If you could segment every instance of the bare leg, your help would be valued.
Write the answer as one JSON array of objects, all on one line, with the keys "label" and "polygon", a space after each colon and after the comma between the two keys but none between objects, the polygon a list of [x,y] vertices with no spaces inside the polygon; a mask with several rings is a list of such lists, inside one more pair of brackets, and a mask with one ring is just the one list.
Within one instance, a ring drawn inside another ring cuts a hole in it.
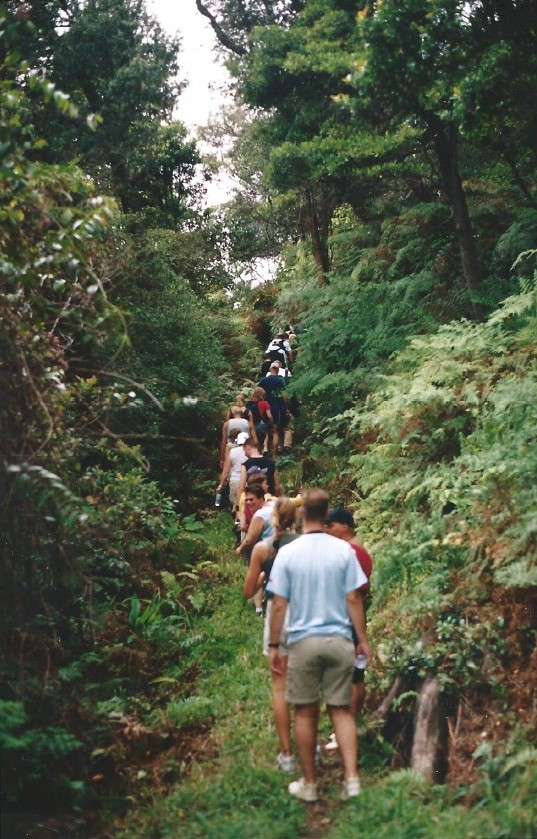
[{"label": "bare leg", "polygon": [[279,741],[280,751],[285,755],[291,755],[290,722],[290,706],[285,697],[286,681],[287,657],[281,657],[285,663],[285,672],[281,674],[276,674],[271,671],[272,703],[274,720]]},{"label": "bare leg", "polygon": [[353,717],[356,718],[363,709],[365,700],[365,682],[360,682],[352,685],[352,693],[351,697],[350,710]]},{"label": "bare leg", "polygon": [[272,458],[274,454],[274,426],[272,425],[268,428],[266,438],[265,445],[267,452],[268,457]]},{"label": "bare leg", "polygon": [[357,777],[357,758],[358,754],[357,735],[357,730],[355,720],[351,714],[349,706],[326,706],[333,725],[343,765],[344,778],[347,779]]},{"label": "bare leg", "polygon": [[319,711],[317,702],[313,703],[297,705],[295,707],[295,737],[297,750],[301,765],[304,779],[306,783],[315,783],[316,779],[314,755],[317,738],[317,726]]}]

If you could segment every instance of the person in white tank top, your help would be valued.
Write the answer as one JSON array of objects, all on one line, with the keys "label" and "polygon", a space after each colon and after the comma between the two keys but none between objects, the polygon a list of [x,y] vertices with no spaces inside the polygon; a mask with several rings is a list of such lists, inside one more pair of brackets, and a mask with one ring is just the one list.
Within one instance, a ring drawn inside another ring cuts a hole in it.
[{"label": "person in white tank top", "polygon": [[241,432],[236,429],[232,429],[230,445],[227,446],[219,486],[217,491],[221,491],[227,482],[229,482],[230,499],[230,506],[233,514],[236,514],[238,507],[238,492],[241,475],[241,467],[246,459],[246,455],[244,451],[243,444],[248,437],[247,432]]}]

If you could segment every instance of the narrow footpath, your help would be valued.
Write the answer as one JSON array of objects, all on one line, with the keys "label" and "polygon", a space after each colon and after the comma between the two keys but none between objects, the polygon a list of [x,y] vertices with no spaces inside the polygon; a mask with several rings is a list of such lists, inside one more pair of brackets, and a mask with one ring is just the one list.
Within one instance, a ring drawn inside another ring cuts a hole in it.
[{"label": "narrow footpath", "polygon": [[[245,564],[234,555],[230,515],[216,512],[211,524],[210,542],[220,546],[217,567],[206,584],[208,614],[194,620],[186,643],[195,644],[198,673],[187,706],[190,710],[190,720],[185,722],[182,732],[191,745],[180,768],[181,776],[165,797],[156,792],[151,799],[138,801],[126,820],[114,829],[114,839],[147,839],[151,836],[178,839],[284,839],[299,837],[309,839],[327,835],[344,813],[347,824],[353,823],[359,806],[353,801],[344,804],[340,801],[341,769],[337,752],[323,752],[319,774],[320,798],[318,803],[307,805],[290,797],[286,788],[291,777],[276,769],[277,740],[272,719],[268,665],[262,653],[262,621],[242,595]],[[321,742],[326,744],[331,730],[328,719],[323,712],[320,727]]]}]

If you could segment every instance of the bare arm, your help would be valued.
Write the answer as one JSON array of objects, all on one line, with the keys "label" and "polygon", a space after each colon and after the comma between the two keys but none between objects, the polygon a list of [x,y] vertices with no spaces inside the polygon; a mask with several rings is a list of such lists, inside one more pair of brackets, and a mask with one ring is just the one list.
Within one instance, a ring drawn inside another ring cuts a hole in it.
[{"label": "bare arm", "polygon": [[262,563],[267,559],[269,551],[268,546],[263,542],[258,542],[254,547],[251,555],[250,562],[244,584],[244,594],[247,599],[253,597],[259,587],[258,583],[261,570]]},{"label": "bare arm", "polygon": [[248,530],[244,539],[236,550],[236,554],[239,555],[245,550],[256,544],[260,537],[263,529],[264,522],[262,518],[254,515],[250,523]]},{"label": "bare arm", "polygon": [[225,454],[227,446],[227,437],[228,421],[226,420],[223,424],[222,428],[222,432],[220,446],[220,464],[221,468],[223,467]]},{"label": "bare arm", "polygon": [[367,639],[365,619],[365,614],[363,604],[362,593],[358,590],[354,590],[347,594],[346,600],[348,612],[357,635],[359,642],[357,648],[357,652],[361,652],[365,654],[369,663],[371,658],[371,654]]},{"label": "bare arm", "polygon": [[253,415],[251,410],[249,410],[248,413],[249,432],[250,436],[254,439],[255,443],[258,444],[258,439],[253,419]]},{"label": "bare arm", "polygon": [[246,483],[247,473],[246,468],[242,464],[240,474],[240,479],[237,496],[240,498],[245,489]]},{"label": "bare arm", "polygon": [[269,632],[269,662],[271,670],[276,673],[280,673],[284,672],[284,664],[279,653],[279,647],[273,645],[278,645],[285,617],[286,610],[288,605],[287,599],[278,595],[274,595],[272,600],[271,613]]},{"label": "bare arm", "polygon": [[223,467],[220,479],[220,487],[222,488],[228,480],[230,474],[231,468],[231,462],[230,449],[226,448]]}]

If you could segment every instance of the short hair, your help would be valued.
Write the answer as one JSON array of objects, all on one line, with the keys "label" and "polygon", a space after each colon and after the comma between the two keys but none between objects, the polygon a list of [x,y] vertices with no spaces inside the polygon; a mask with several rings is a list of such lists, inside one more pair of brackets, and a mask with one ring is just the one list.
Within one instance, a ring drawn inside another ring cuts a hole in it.
[{"label": "short hair", "polygon": [[252,400],[256,401],[260,401],[265,399],[266,395],[266,390],[265,392],[264,388],[258,386],[253,389],[252,394]]},{"label": "short hair", "polygon": [[279,369],[280,367],[280,363],[277,361],[273,361],[270,366],[270,369],[276,368]]},{"label": "short hair", "polygon": [[355,524],[353,515],[351,511],[343,507],[336,507],[329,513],[325,521],[326,524],[337,523],[344,525],[350,528],[354,531],[355,529]]},{"label": "short hair", "polygon": [[297,508],[293,501],[285,496],[280,496],[275,502],[273,514],[273,519],[276,530],[282,532],[295,526]]},{"label": "short hair", "polygon": [[245,490],[245,496],[248,494],[253,495],[259,499],[264,498],[264,492],[262,488],[259,483],[247,483]]},{"label": "short hair", "polygon": [[256,447],[256,443],[253,437],[250,436],[244,441],[243,446],[247,446]]},{"label": "short hair", "polygon": [[242,415],[244,409],[242,406],[235,404],[230,409],[231,415],[240,414]]},{"label": "short hair", "polygon": [[303,497],[302,510],[302,516],[305,521],[324,521],[327,515],[329,506],[329,499],[327,494],[324,490],[317,488],[312,488],[305,493]]}]

